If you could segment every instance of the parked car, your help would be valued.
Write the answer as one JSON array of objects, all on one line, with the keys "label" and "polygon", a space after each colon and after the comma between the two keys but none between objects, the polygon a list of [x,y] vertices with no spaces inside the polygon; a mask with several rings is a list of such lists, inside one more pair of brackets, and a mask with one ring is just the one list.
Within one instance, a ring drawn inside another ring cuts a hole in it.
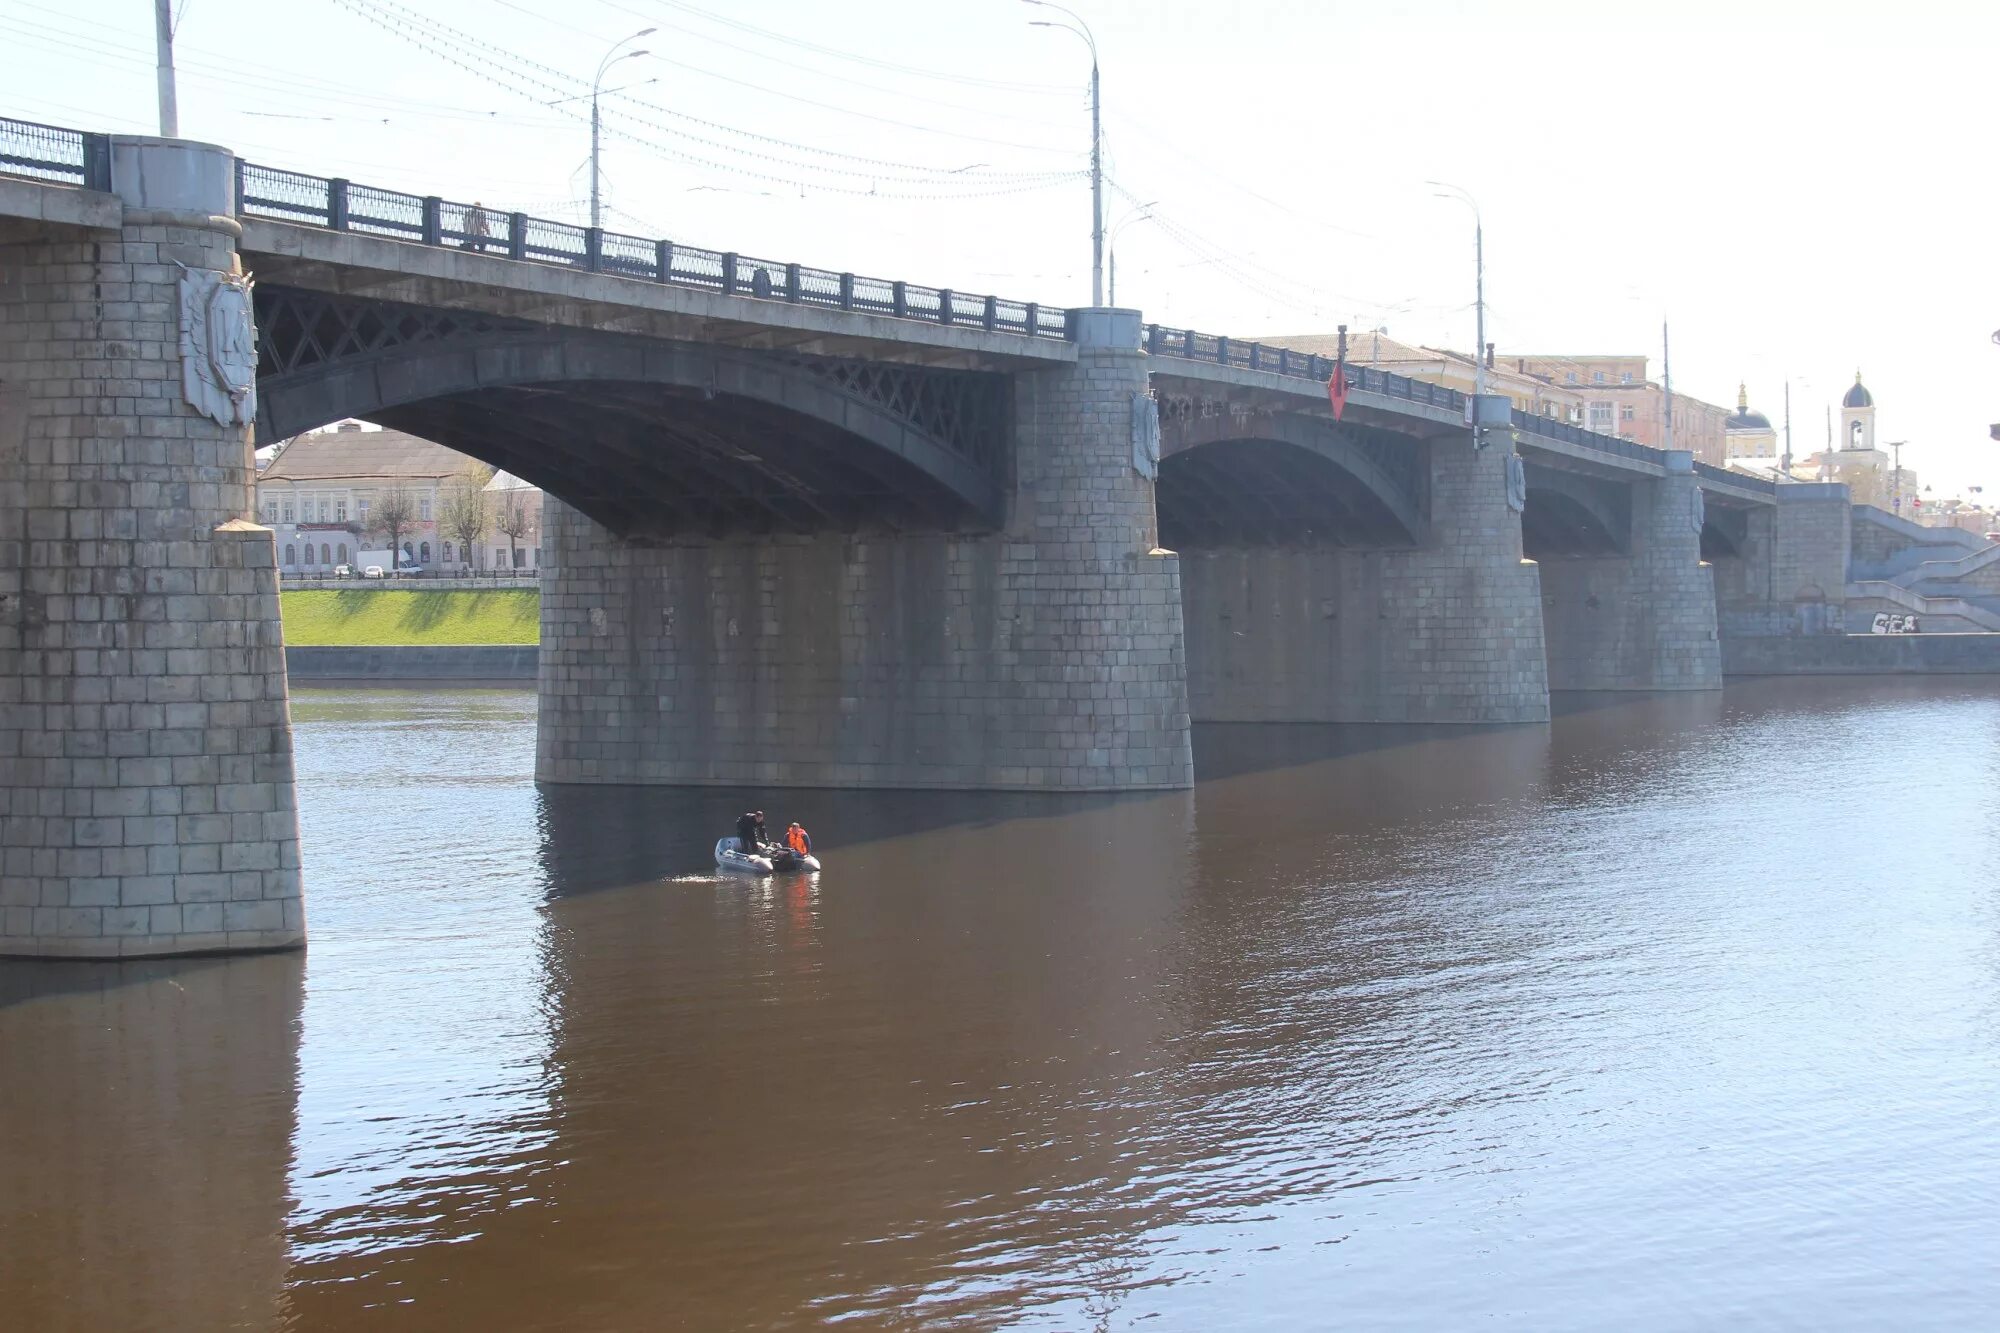
[{"label": "parked car", "polygon": [[383,567],[379,565],[369,565],[364,568],[361,576],[365,579],[382,579],[386,576]]},{"label": "parked car", "polygon": [[403,565],[394,571],[397,577],[421,577],[425,572],[421,565]]},{"label": "parked car", "polygon": [[352,566],[348,564],[339,564],[334,569],[333,574],[336,579],[350,579],[354,577],[355,572]]}]

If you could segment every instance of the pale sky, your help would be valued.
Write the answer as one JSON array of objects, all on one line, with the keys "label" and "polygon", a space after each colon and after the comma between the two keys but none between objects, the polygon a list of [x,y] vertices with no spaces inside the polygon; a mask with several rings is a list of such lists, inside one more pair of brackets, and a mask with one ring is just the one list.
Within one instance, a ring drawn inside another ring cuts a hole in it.
[{"label": "pale sky", "polygon": [[[2000,176],[1992,169],[1992,60],[2000,45],[2000,4],[1682,1],[1671,6],[1539,0],[1340,4],[1071,0],[1095,34],[1103,67],[1109,222],[1156,203],[1118,236],[1118,300],[1164,322],[1245,337],[1386,325],[1399,340],[1467,348],[1473,343],[1471,214],[1425,183],[1450,180],[1478,197],[1486,224],[1488,337],[1509,353],[1649,353],[1657,379],[1661,319],[1672,320],[1675,388],[1732,405],[1739,379],[1776,423],[1791,379],[1795,453],[1819,447],[1825,411],[1861,370],[1878,403],[1878,440],[1909,440],[1903,458],[1940,497],[1970,483],[2000,500],[2000,345]],[[581,221],[587,196],[587,101],[547,102],[585,90],[607,48],[630,32],[655,27],[605,78],[605,126],[606,226],[642,236],[1059,305],[1088,300],[1087,49],[1071,33],[1029,25],[1062,14],[1011,0],[181,0],[181,131],[269,165]],[[0,113],[86,129],[155,130],[149,0],[0,0]]]}]

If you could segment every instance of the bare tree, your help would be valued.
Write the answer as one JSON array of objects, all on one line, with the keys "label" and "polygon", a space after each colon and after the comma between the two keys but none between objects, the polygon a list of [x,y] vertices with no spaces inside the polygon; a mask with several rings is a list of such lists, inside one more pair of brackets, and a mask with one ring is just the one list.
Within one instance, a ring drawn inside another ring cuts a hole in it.
[{"label": "bare tree", "polygon": [[395,484],[380,492],[370,516],[368,534],[386,536],[392,557],[392,569],[400,568],[402,535],[416,523],[417,505],[414,495],[403,485]]},{"label": "bare tree", "polygon": [[492,476],[492,469],[482,464],[471,463],[449,482],[441,498],[440,527],[443,534],[460,548],[464,565],[476,566],[475,551],[488,526],[488,516],[483,489]]},{"label": "bare tree", "polygon": [[497,495],[496,514],[494,518],[494,528],[509,538],[509,569],[518,566],[518,542],[531,528],[525,504],[516,492],[502,492]]}]

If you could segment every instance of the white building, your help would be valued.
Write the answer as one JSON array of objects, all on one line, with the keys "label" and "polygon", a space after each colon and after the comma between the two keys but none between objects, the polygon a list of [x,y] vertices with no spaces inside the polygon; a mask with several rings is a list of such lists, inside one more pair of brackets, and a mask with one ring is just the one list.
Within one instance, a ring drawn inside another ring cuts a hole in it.
[{"label": "white building", "polygon": [[[349,421],[328,430],[301,435],[283,444],[256,478],[258,514],[275,532],[281,570],[297,574],[329,573],[339,565],[361,563],[361,552],[387,550],[389,539],[379,524],[384,494],[399,490],[409,497],[410,518],[398,536],[398,564],[444,569],[468,565],[494,569],[505,563],[507,543],[501,538],[499,563],[491,560],[487,543],[494,534],[491,521],[475,550],[460,549],[443,526],[445,495],[452,481],[476,470],[475,482],[483,482],[487,469],[466,456],[419,437]],[[529,559],[538,567],[540,492],[535,491]]]}]

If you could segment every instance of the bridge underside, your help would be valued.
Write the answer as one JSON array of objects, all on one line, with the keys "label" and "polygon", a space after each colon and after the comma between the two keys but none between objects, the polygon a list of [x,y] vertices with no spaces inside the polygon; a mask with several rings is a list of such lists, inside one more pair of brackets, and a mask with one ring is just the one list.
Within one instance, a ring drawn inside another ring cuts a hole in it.
[{"label": "bridge underside", "polygon": [[706,395],[697,390],[642,384],[592,383],[493,388],[375,410],[371,419],[462,452],[528,480],[621,537],[725,536],[779,533],[948,532],[989,526],[992,519],[923,471],[826,422],[753,400]]},{"label": "bridge underside", "polygon": [[351,415],[409,431],[521,476],[623,538],[823,533],[992,531],[1002,523],[1012,397],[1005,375],[730,348],[539,325],[523,320],[269,285],[256,292],[261,337],[257,437],[265,444]]}]

